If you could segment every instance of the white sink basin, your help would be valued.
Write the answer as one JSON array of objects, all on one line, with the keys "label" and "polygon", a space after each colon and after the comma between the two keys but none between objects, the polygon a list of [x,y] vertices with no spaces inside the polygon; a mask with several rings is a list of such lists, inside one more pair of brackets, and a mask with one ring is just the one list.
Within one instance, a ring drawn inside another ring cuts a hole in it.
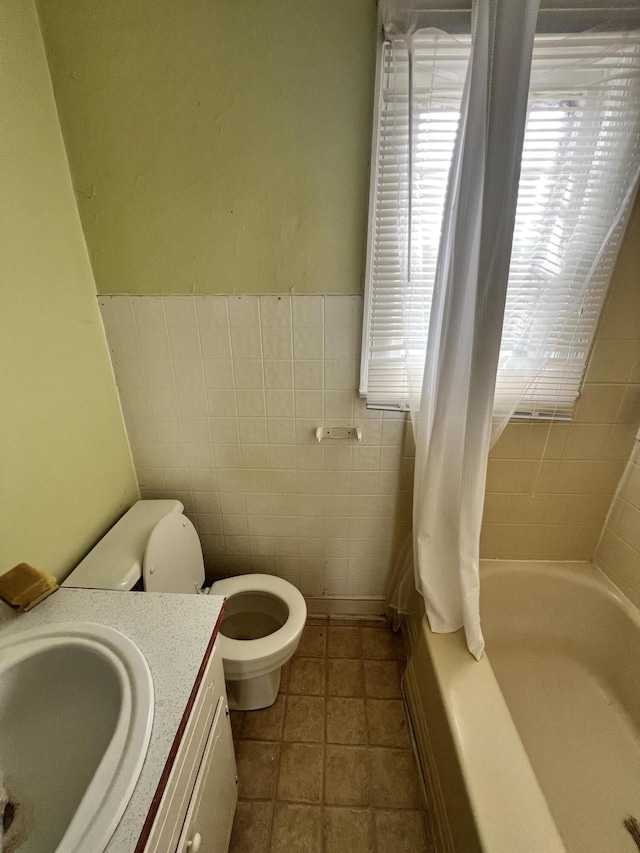
[{"label": "white sink basin", "polygon": [[147,751],[153,718],[153,686],[148,664],[135,643],[114,629],[90,623],[68,623],[21,633],[0,643],[0,797],[5,820],[0,813],[0,851],[27,853],[101,853],[105,848],[132,794]]}]

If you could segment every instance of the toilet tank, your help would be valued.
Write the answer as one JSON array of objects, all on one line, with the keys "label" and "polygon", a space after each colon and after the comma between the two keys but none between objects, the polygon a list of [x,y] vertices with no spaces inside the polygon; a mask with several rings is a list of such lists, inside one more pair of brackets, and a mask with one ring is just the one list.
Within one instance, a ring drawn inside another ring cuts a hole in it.
[{"label": "toilet tank", "polygon": [[128,591],[142,578],[143,559],[149,536],[160,519],[171,513],[183,513],[184,505],[179,500],[140,500],[134,504],[95,546],[62,583],[62,587],[75,587]]}]

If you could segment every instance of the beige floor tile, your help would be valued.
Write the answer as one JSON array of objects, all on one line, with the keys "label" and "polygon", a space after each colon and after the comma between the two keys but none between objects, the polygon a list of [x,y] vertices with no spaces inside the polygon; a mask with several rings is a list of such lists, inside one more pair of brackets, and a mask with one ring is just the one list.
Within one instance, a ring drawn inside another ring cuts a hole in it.
[{"label": "beige floor tile", "polygon": [[270,853],[320,853],[322,844],[322,821],[320,806],[296,805],[277,803],[275,807],[272,832]]},{"label": "beige floor tile", "polygon": [[327,626],[329,620],[329,616],[309,616],[306,621],[306,625],[315,626]]},{"label": "beige floor tile", "polygon": [[237,805],[229,848],[229,853],[268,853],[271,821],[273,807],[271,802],[253,801],[239,801]]},{"label": "beige floor tile", "polygon": [[370,744],[378,746],[401,747],[410,747],[410,742],[403,700],[398,699],[366,699],[366,712]]},{"label": "beige floor tile", "polygon": [[281,669],[281,678],[280,682],[279,693],[286,693],[288,688],[289,679],[291,666],[291,660],[285,663]]},{"label": "beige floor tile", "polygon": [[378,808],[420,809],[423,805],[414,757],[412,751],[381,748],[369,748],[369,753],[371,780],[371,793],[373,805]]},{"label": "beige floor tile", "polygon": [[361,660],[339,659],[327,659],[327,695],[351,697],[358,697],[364,695],[364,680]]},{"label": "beige floor tile", "polygon": [[361,628],[362,640],[362,655],[364,659],[389,660],[397,660],[399,657],[399,650],[398,643],[391,629],[375,628]]},{"label": "beige floor tile", "polygon": [[276,741],[281,739],[283,725],[285,702],[285,696],[280,694],[273,705],[267,708],[254,711],[245,712],[242,730],[242,738],[247,739]]},{"label": "beige floor tile", "polygon": [[303,630],[301,638],[296,654],[299,656],[304,656],[323,657],[326,652],[327,627],[319,626],[306,626]]},{"label": "beige floor tile", "polygon": [[330,626],[349,627],[360,627],[361,621],[356,619],[336,618],[331,618],[329,622]]},{"label": "beige floor tile", "polygon": [[236,743],[236,758],[239,782],[238,791],[239,797],[245,799],[270,799],[274,794],[278,768],[278,762],[281,744],[241,740]]},{"label": "beige floor tile", "polygon": [[375,853],[432,853],[431,833],[426,821],[417,768],[410,744],[400,686],[402,649],[399,638],[380,624],[348,620],[311,620],[307,623],[298,652],[282,672],[280,694],[272,707],[254,712],[232,712],[240,796],[228,853]]},{"label": "beige floor tile", "polygon": [[362,747],[327,745],[326,752],[324,798],[325,803],[333,805],[366,806],[370,803],[369,776],[367,765],[367,749]]},{"label": "beige floor tile", "polygon": [[[374,853],[374,842],[372,828],[372,814],[368,811],[348,808],[328,807],[324,809],[324,833],[325,853]],[[392,851],[396,848],[392,845],[381,849]]]},{"label": "beige floor tile", "polygon": [[356,698],[328,697],[326,701],[326,737],[327,743],[360,745],[367,743],[365,709],[364,700]]},{"label": "beige floor tile", "polygon": [[401,698],[402,694],[400,686],[402,667],[397,661],[391,660],[363,660],[365,690],[366,696],[374,698]]},{"label": "beige floor tile", "polygon": [[422,812],[395,811],[389,812],[375,810],[374,814],[376,834],[379,850],[392,850],[396,853],[429,853],[423,820]]},{"label": "beige floor tile", "polygon": [[325,706],[325,701],[323,697],[310,696],[288,695],[286,705],[283,736],[284,741],[299,742],[322,742],[324,738]]},{"label": "beige floor tile", "polygon": [[325,690],[325,658],[301,657],[293,657],[288,689],[288,693],[310,695],[323,695]]},{"label": "beige floor tile", "polygon": [[356,627],[336,627],[330,626],[328,632],[328,656],[332,658],[359,658],[361,655],[360,640],[360,629]]},{"label": "beige floor tile", "polygon": [[294,743],[283,743],[282,747],[279,774],[276,795],[277,800],[312,803],[320,803],[322,793],[324,747],[319,744]]},{"label": "beige floor tile", "polygon": [[236,740],[240,737],[242,726],[243,725],[245,712],[232,710],[230,712],[230,718],[233,738]]}]

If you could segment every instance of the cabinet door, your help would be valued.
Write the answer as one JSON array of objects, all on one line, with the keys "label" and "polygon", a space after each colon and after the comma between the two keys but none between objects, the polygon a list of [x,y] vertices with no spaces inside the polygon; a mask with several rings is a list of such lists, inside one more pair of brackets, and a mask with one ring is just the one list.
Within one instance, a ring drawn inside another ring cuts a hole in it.
[{"label": "cabinet door", "polygon": [[237,776],[231,729],[226,700],[223,696],[220,700],[205,749],[176,853],[227,853],[237,799]]}]

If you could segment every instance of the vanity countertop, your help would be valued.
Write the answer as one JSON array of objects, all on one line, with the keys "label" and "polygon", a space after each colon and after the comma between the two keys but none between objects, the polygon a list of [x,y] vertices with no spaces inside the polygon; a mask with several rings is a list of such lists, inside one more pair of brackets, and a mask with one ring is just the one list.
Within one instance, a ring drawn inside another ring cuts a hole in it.
[{"label": "vanity countertop", "polygon": [[8,634],[38,628],[55,623],[79,621],[96,623],[115,628],[135,642],[147,660],[153,679],[155,707],[151,737],[144,764],[130,801],[106,849],[106,853],[133,853],[159,783],[186,708],[200,674],[201,665],[210,652],[218,628],[224,601],[224,596],[169,593],[140,593],[72,588],[62,588],[26,614],[16,614],[4,605],[0,610],[0,640]]}]

